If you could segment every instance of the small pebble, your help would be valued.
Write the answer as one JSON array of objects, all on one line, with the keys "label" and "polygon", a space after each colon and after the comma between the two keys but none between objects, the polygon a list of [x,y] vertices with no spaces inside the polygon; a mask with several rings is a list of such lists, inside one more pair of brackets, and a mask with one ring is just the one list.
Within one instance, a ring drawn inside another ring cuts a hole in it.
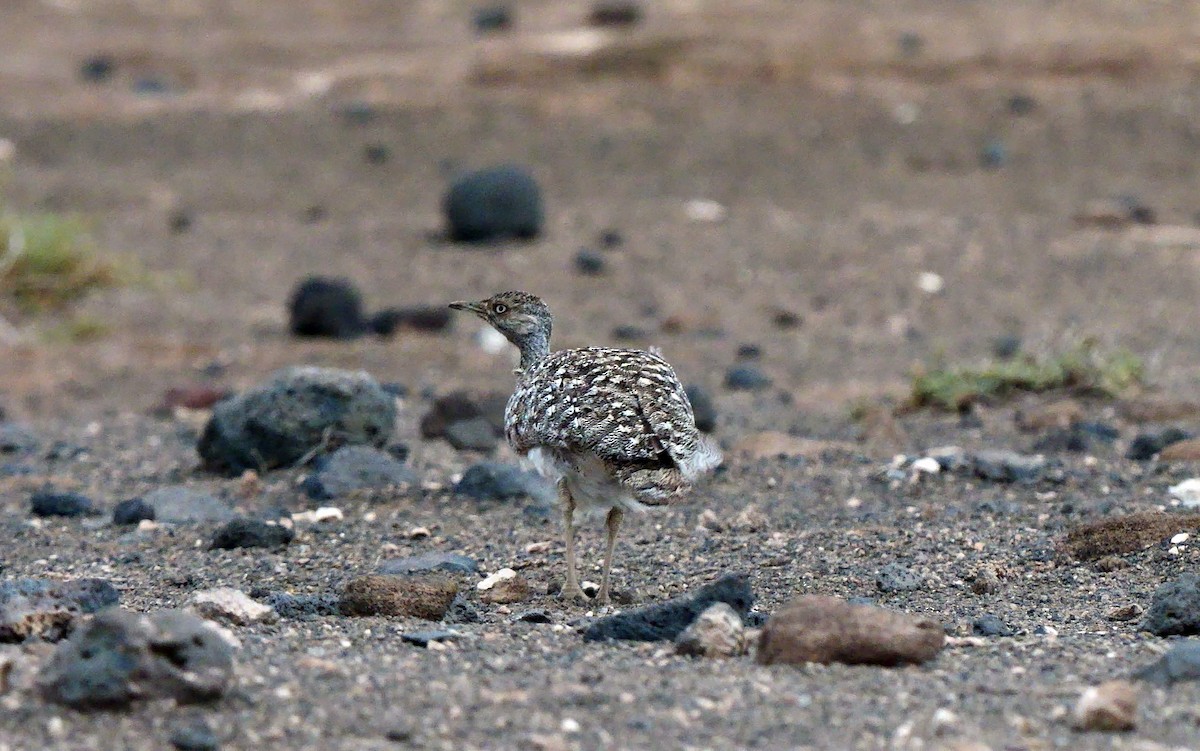
[{"label": "small pebble", "polygon": [[576,254],[574,260],[575,269],[581,274],[591,276],[601,275],[605,272],[606,262],[603,256],[596,251],[585,248],[579,250]]},{"label": "small pebble", "polygon": [[759,390],[769,387],[772,383],[771,379],[758,368],[752,365],[739,365],[731,368],[726,372],[725,383],[726,387],[735,390]]},{"label": "small pebble", "polygon": [[173,746],[181,751],[216,751],[221,745],[209,725],[204,720],[198,719],[178,726],[170,733],[170,741]]}]

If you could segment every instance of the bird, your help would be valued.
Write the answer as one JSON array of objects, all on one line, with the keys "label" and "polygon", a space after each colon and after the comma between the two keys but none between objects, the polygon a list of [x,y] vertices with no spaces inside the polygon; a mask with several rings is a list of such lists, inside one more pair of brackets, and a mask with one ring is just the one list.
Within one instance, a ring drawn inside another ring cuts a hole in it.
[{"label": "bird", "polygon": [[589,347],[550,351],[553,316],[544,300],[523,291],[505,291],[478,302],[458,301],[448,307],[473,313],[498,331],[520,351],[514,390],[505,407],[505,433],[508,444],[543,476],[554,482],[562,508],[567,571],[562,597],[578,602],[589,603],[576,574],[575,536],[577,516],[604,515],[607,537],[602,578],[594,603],[602,605],[609,601],[611,568],[619,527],[626,512],[638,512],[679,499],[698,480],[719,466],[723,458],[717,443],[697,429],[691,403],[673,367],[658,353],[634,349]]}]

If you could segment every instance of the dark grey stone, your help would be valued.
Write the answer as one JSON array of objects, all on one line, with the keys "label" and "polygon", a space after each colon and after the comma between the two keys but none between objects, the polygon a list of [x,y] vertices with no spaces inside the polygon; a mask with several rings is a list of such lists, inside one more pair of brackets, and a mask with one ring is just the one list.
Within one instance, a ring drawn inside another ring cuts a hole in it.
[{"label": "dark grey stone", "polygon": [[556,497],[555,491],[548,482],[536,474],[512,465],[489,461],[476,464],[469,468],[454,488],[455,494],[478,500],[510,500],[524,498],[547,501]]},{"label": "dark grey stone", "polygon": [[346,279],[308,277],[300,282],[291,295],[289,305],[289,329],[293,335],[307,337],[325,337],[343,339],[360,336],[366,328],[363,311],[361,295],[354,283]]},{"label": "dark grey stone", "polygon": [[585,631],[583,637],[585,641],[620,640],[645,641],[671,641],[709,606],[718,602],[728,603],[744,620],[752,607],[754,599],[747,574],[726,574],[717,580],[701,587],[693,593],[669,600],[596,620]]},{"label": "dark grey stone", "polygon": [[593,5],[588,17],[589,23],[594,26],[631,26],[639,23],[642,17],[642,9],[639,3],[628,0],[602,0]]},{"label": "dark grey stone", "polygon": [[236,513],[229,505],[203,490],[180,485],[158,488],[146,494],[143,498],[144,503],[152,509],[156,521],[164,523],[177,523],[227,521],[236,517]]},{"label": "dark grey stone", "polygon": [[380,565],[378,572],[383,574],[404,575],[415,573],[435,571],[444,571],[454,573],[474,574],[478,572],[478,565],[475,560],[463,555],[451,553],[430,552],[413,556],[386,561]]},{"label": "dark grey stone", "polygon": [[465,420],[461,420],[451,423],[446,430],[445,439],[457,450],[471,450],[485,452],[492,452],[499,444],[499,437],[491,422],[486,418],[481,416]]},{"label": "dark grey stone", "polygon": [[1015,630],[997,616],[993,614],[985,614],[975,620],[972,624],[972,631],[975,635],[987,637],[1009,637],[1015,635]]},{"label": "dark grey stone", "polygon": [[1157,661],[1133,673],[1134,678],[1165,687],[1178,682],[1200,681],[1200,640],[1187,640],[1176,644]]},{"label": "dark grey stone", "polygon": [[509,394],[497,393],[478,396],[464,391],[455,391],[435,399],[430,409],[421,419],[420,430],[422,437],[429,439],[445,438],[450,425],[456,422],[482,417],[489,421],[497,435],[502,434],[505,426],[504,413]]},{"label": "dark grey stone", "polygon": [[111,78],[116,68],[116,62],[110,55],[98,54],[86,58],[80,65],[80,76],[86,83],[102,83]]},{"label": "dark grey stone", "polygon": [[599,252],[590,249],[582,248],[576,254],[574,260],[574,266],[577,272],[584,275],[594,276],[603,274],[606,269],[606,260]]},{"label": "dark grey stone", "polygon": [[424,332],[441,332],[449,329],[453,321],[452,311],[446,306],[417,306],[413,307],[388,308],[371,315],[368,325],[373,332],[382,336],[388,336],[402,329]]},{"label": "dark grey stone", "polygon": [[475,30],[480,33],[491,33],[510,29],[513,25],[512,10],[506,5],[491,5],[474,10],[473,16],[473,25]]},{"label": "dark grey stone", "polygon": [[710,433],[715,430],[718,416],[715,405],[708,391],[698,384],[689,384],[685,390],[692,407],[697,428],[703,432]]},{"label": "dark grey stone", "polygon": [[1035,455],[1023,455],[1009,450],[984,450],[975,454],[972,459],[974,473],[979,477],[996,482],[1029,484],[1036,483],[1041,477],[1046,468],[1046,461],[1043,457]]},{"label": "dark grey stone", "polygon": [[536,237],[542,232],[543,214],[541,190],[532,175],[520,167],[506,165],[488,168],[465,174],[454,181],[446,195],[443,204],[450,239],[457,242],[487,242],[515,238],[528,240]]},{"label": "dark grey stone", "polygon": [[34,516],[45,517],[57,516],[72,517],[99,513],[92,501],[85,496],[77,493],[69,492],[60,493],[47,491],[34,492],[31,498],[31,512]]},{"label": "dark grey stone", "polygon": [[234,670],[231,649],[214,628],[203,619],[181,611],[167,610],[144,614],[113,608],[100,613],[60,645],[42,671],[38,681],[46,700],[80,709],[120,708],[140,699],[171,698],[183,704],[220,698],[228,686]]},{"label": "dark grey stone", "polygon": [[545,609],[534,609],[521,612],[511,618],[512,622],[521,622],[539,624],[548,624],[553,623],[553,618]]},{"label": "dark grey stone", "polygon": [[470,601],[466,592],[459,592],[454,598],[442,619],[445,623],[476,623],[481,620],[479,612]]},{"label": "dark grey stone", "polygon": [[769,387],[773,381],[757,367],[752,365],[738,365],[730,368],[726,373],[725,382],[726,387],[735,390],[759,390]]},{"label": "dark grey stone", "polygon": [[355,445],[343,447],[316,462],[316,471],[306,479],[302,488],[311,499],[322,500],[331,499],[357,490],[395,488],[406,488],[417,484],[417,477],[411,469],[387,453],[371,447]]},{"label": "dark grey stone", "polygon": [[217,751],[220,747],[220,743],[210,726],[202,719],[195,719],[176,726],[170,733],[170,741],[173,746],[181,751]]},{"label": "dark grey stone", "polygon": [[612,332],[612,337],[616,340],[622,342],[637,342],[644,341],[649,338],[649,332],[643,328],[635,325],[625,324],[615,326]]},{"label": "dark grey stone", "polygon": [[42,443],[40,437],[29,428],[20,424],[9,422],[0,422],[0,455],[19,455],[32,454],[38,451]]},{"label": "dark grey stone", "polygon": [[341,614],[339,605],[340,597],[335,594],[305,595],[297,595],[281,592],[268,592],[255,598],[272,607],[281,618],[298,619],[306,619],[323,616],[336,616]]},{"label": "dark grey stone", "polygon": [[1001,335],[992,340],[992,352],[995,357],[1005,360],[1011,359],[1021,352],[1022,344],[1021,338],[1015,335]]},{"label": "dark grey stone", "polygon": [[1190,573],[1184,574],[1174,581],[1163,584],[1154,592],[1151,603],[1141,623],[1141,629],[1162,636],[1200,634],[1200,576]]},{"label": "dark grey stone", "polygon": [[61,582],[41,579],[21,578],[0,583],[0,642],[18,642],[33,638],[56,641],[66,637],[73,627],[78,616],[92,613],[117,604],[119,600],[119,591],[106,579],[86,578]]},{"label": "dark grey stone", "polygon": [[461,638],[461,633],[449,630],[431,630],[429,631],[424,631],[405,633],[401,635],[402,641],[421,647],[427,647],[430,642],[437,641],[446,641]]},{"label": "dark grey stone", "polygon": [[1148,432],[1137,435],[1131,443],[1126,453],[1126,459],[1138,461],[1147,461],[1151,459],[1169,445],[1192,438],[1194,434],[1181,429],[1172,427],[1156,432]]},{"label": "dark grey stone", "polygon": [[156,515],[154,507],[141,498],[134,498],[119,502],[113,509],[113,524],[118,525],[135,525],[144,520],[154,520]]},{"label": "dark grey stone", "polygon": [[242,394],[218,402],[198,444],[198,451],[208,469],[235,475],[247,469],[262,471],[295,464],[315,452],[331,452],[344,445],[384,446],[393,432],[396,410],[394,398],[366,373],[306,366],[280,370],[265,383]]},{"label": "dark grey stone", "polygon": [[210,545],[210,549],[227,549],[260,547],[271,548],[285,546],[294,539],[294,532],[290,528],[256,519],[239,518],[232,520],[217,530]]},{"label": "dark grey stone", "polygon": [[875,577],[876,586],[881,592],[890,593],[914,591],[921,589],[924,585],[924,579],[923,575],[904,566],[893,562],[882,567]]}]

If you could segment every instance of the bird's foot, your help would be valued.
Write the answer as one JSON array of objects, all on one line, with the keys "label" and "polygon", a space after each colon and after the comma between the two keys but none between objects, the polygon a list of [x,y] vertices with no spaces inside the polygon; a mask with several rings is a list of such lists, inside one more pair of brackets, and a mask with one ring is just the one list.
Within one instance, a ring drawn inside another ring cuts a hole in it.
[{"label": "bird's foot", "polygon": [[583,590],[578,584],[569,584],[560,591],[559,598],[569,603],[582,604],[591,604],[592,600]]}]

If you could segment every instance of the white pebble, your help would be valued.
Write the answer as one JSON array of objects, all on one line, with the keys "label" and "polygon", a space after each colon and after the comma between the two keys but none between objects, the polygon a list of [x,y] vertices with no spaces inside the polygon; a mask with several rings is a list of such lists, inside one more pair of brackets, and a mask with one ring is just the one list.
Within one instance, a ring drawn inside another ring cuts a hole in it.
[{"label": "white pebble", "polygon": [[1191,478],[1169,488],[1168,490],[1169,494],[1179,499],[1184,507],[1193,508],[1200,507],[1200,478]]},{"label": "white pebble", "polygon": [[941,465],[937,460],[931,457],[923,457],[913,462],[912,466],[913,470],[919,474],[928,474],[935,475],[941,472]]},{"label": "white pebble", "polygon": [[936,273],[932,272],[923,272],[918,275],[917,285],[920,290],[928,294],[938,294],[944,289],[945,283],[943,277]]},{"label": "white pebble", "polygon": [[292,521],[296,523],[318,523],[328,521],[341,521],[344,517],[343,511],[335,507],[320,507],[316,509],[291,514]]},{"label": "white pebble", "polygon": [[561,725],[562,732],[570,734],[580,733],[581,729],[581,724],[573,718],[563,718]]},{"label": "white pebble", "polygon": [[1170,539],[1171,544],[1176,545],[1181,544],[1185,542],[1190,538],[1190,534],[1185,532],[1177,534]]},{"label": "white pebble", "polygon": [[516,574],[515,570],[506,567],[495,572],[484,579],[477,584],[477,589],[483,591],[489,590],[500,582],[514,578]]},{"label": "white pebble", "polygon": [[714,223],[722,221],[728,212],[725,206],[716,201],[704,199],[695,199],[688,202],[685,209],[688,219],[693,221]]}]

